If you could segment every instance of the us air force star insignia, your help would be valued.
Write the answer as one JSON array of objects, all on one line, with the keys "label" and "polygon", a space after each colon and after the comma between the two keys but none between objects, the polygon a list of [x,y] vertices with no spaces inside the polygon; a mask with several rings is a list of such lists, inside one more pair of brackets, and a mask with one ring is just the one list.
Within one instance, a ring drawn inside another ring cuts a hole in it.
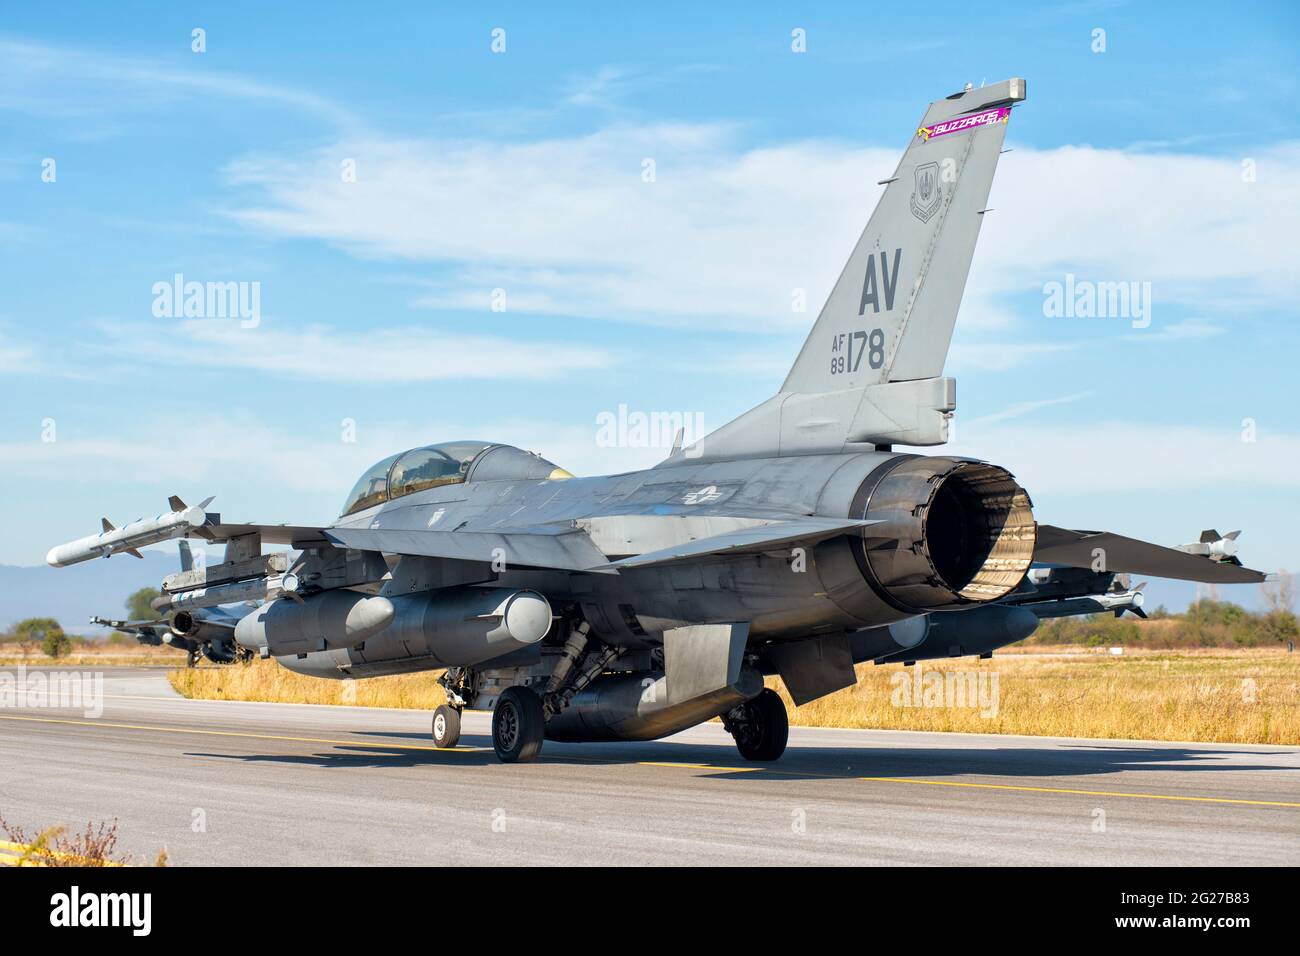
[{"label": "us air force star insignia", "polygon": [[942,197],[942,188],[939,183],[939,171],[937,163],[926,163],[915,168],[914,188],[910,200],[910,208],[914,216],[923,223],[927,223],[939,207]]},{"label": "us air force star insignia", "polygon": [[695,491],[689,492],[683,495],[682,500],[683,504],[690,505],[694,505],[710,503],[721,498],[722,494],[716,486],[710,485]]}]

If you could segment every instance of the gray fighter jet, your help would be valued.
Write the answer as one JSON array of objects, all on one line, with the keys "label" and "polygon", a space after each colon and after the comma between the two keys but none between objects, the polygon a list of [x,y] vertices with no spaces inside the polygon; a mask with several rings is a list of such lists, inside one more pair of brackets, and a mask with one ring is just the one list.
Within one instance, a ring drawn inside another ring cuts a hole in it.
[{"label": "gray fighter jet", "polygon": [[[1221,560],[1106,533],[1037,524],[1028,493],[1002,465],[919,450],[946,442],[956,385],[942,370],[1010,114],[1026,97],[1022,79],[948,95],[930,104],[786,379],[775,396],[648,471],[579,479],[534,453],[486,441],[453,441],[401,451],[362,474],[335,521],[317,526],[234,524],[199,509],[179,509],[53,549],[47,559],[57,566],[184,535],[228,542],[225,563],[165,583],[171,608],[202,607],[256,596],[267,601],[237,624],[236,641],[303,674],[345,679],[440,668],[449,703],[434,714],[433,739],[443,747],[457,743],[461,708],[492,708],[493,747],[504,762],[533,759],[545,740],[653,740],[719,716],[746,759],[775,760],[787,744],[787,714],[763,676],[779,674],[799,705],[855,683],[854,663],[984,653],[1023,637],[1063,597],[1115,607],[1114,576],[1129,573],[1221,583],[1261,581],[1264,575]],[[297,558],[262,553],[267,542],[300,548]]]},{"label": "gray fighter jet", "polygon": [[[134,636],[140,644],[150,646],[166,646],[187,652],[187,667],[194,667],[201,656],[219,664],[230,663],[250,655],[235,642],[234,631],[239,621],[257,606],[249,601],[237,604],[199,609],[192,611],[178,611],[165,618],[132,621],[91,617],[90,623],[107,627]],[[188,541],[179,541],[181,571],[186,572],[193,570],[194,564]]]}]

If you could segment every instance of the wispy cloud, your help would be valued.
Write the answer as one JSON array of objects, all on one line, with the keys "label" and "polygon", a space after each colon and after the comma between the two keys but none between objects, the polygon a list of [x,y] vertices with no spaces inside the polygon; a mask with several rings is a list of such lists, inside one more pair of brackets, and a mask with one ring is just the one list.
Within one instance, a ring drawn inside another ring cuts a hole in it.
[{"label": "wispy cloud", "polygon": [[1050,343],[1015,341],[995,342],[962,342],[954,346],[949,358],[948,368],[955,373],[963,370],[1004,371],[1018,368],[1053,355],[1069,352],[1082,346],[1077,342],[1062,342]]},{"label": "wispy cloud", "polygon": [[1082,400],[1091,396],[1092,392],[1081,392],[1076,394],[1046,399],[1034,400],[1016,403],[996,412],[972,418],[968,422],[973,425],[980,425],[1009,420],[1022,417],[1045,408],[1071,403]]},{"label": "wispy cloud", "polygon": [[607,350],[555,341],[531,341],[496,336],[453,334],[418,326],[342,330],[324,325],[292,325],[267,317],[257,328],[242,328],[238,321],[214,319],[159,320],[167,325],[96,322],[101,338],[90,346],[133,360],[167,362],[182,354],[196,367],[246,369],[303,379],[350,383],[398,383],[466,379],[543,381],[616,364],[618,359]]},{"label": "wispy cloud", "polygon": [[[803,289],[814,307],[824,299],[879,193],[872,184],[893,170],[898,150],[801,141],[777,147],[740,148],[730,127],[705,124],[612,124],[590,135],[519,142],[364,139],[305,154],[249,157],[228,167],[230,183],[251,188],[259,200],[230,210],[234,218],[262,234],[325,239],[361,256],[439,265],[439,281],[418,303],[433,308],[459,308],[499,285],[530,310],[658,323],[706,323],[718,328],[785,329],[806,326],[807,316],[790,310],[793,290]],[[1300,294],[1300,282],[1289,253],[1294,222],[1300,220],[1300,182],[1277,172],[1300,163],[1300,144],[1281,144],[1259,157],[1259,169],[1272,170],[1267,187],[1244,181],[1236,160],[1073,147],[1046,150],[1018,149],[1003,158],[963,309],[966,327],[1004,324],[1006,296],[1036,292],[1068,271],[1090,280],[1151,282],[1155,322],[1171,304],[1225,310],[1288,307]],[[341,156],[357,159],[357,183],[340,182],[338,163]]]},{"label": "wispy cloud", "polygon": [[616,103],[622,85],[628,76],[627,71],[619,67],[607,65],[595,72],[572,79],[564,99],[565,103],[576,106],[592,106],[602,108],[612,108]]},{"label": "wispy cloud", "polygon": [[262,82],[237,74],[180,67],[175,62],[105,54],[94,50],[0,37],[0,109],[17,110],[43,116],[92,116],[100,119],[118,113],[147,112],[167,103],[195,97],[216,97],[264,103],[315,117],[341,129],[359,126],[357,117],[337,103],[309,91]]},{"label": "wispy cloud", "polygon": [[525,415],[491,420],[470,418],[415,421],[395,414],[376,421],[364,416],[348,431],[289,426],[277,412],[263,416],[193,412],[165,413],[124,423],[111,434],[84,436],[59,434],[58,441],[22,440],[0,442],[0,467],[11,479],[45,483],[55,474],[64,493],[78,495],[102,491],[107,482],[126,479],[130,496],[91,502],[78,509],[58,508],[41,518],[41,538],[19,546],[5,559],[34,564],[51,544],[85,534],[103,512],[127,522],[141,513],[155,513],[168,494],[178,493],[187,499],[218,495],[214,508],[229,520],[307,523],[331,521],[354,479],[375,462],[399,450],[452,439],[481,438],[534,450],[577,474],[614,473],[652,466],[668,454],[665,448],[604,448],[597,442],[598,423],[558,423]]},{"label": "wispy cloud", "polygon": [[1182,321],[1131,333],[1123,336],[1126,341],[1143,342],[1192,341],[1210,338],[1226,333],[1227,329],[1224,325],[1200,319],[1188,319]]},{"label": "wispy cloud", "polygon": [[[1020,424],[991,429],[959,428],[956,441],[947,446],[947,452],[973,455],[1008,467],[1033,495],[1094,494],[1145,492],[1170,492],[1193,489],[1212,491],[1294,490],[1294,475],[1300,472],[1300,435],[1273,431],[1247,442],[1238,429],[1126,420],[1107,420],[1064,427]],[[1217,497],[1206,500],[1223,504]]]},{"label": "wispy cloud", "polygon": [[35,350],[29,346],[15,341],[6,334],[4,329],[0,327],[0,372],[7,373],[40,371],[36,366],[36,357]]}]

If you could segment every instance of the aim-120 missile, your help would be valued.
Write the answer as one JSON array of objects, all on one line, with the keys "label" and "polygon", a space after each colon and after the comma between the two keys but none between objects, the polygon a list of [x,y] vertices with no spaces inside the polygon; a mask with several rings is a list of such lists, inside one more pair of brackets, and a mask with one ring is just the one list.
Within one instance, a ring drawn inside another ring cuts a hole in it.
[{"label": "aim-120 missile", "polygon": [[174,593],[164,592],[150,604],[161,613],[168,613],[175,610],[206,608],[247,601],[271,601],[283,596],[295,599],[299,588],[299,580],[292,571],[275,576],[266,576],[239,581],[231,582]]},{"label": "aim-120 missile", "polygon": [[103,519],[103,532],[51,548],[46,557],[47,563],[54,567],[63,567],[95,558],[125,552],[141,558],[137,548],[187,535],[192,530],[202,527],[206,521],[205,507],[214,499],[209,497],[196,506],[188,506],[176,495],[168,499],[173,510],[152,518],[140,519],[121,528],[115,528],[107,518]]},{"label": "aim-120 missile", "polygon": [[1209,529],[1202,532],[1198,542],[1179,546],[1178,550],[1205,556],[1217,562],[1241,563],[1235,556],[1238,549],[1237,537],[1241,534],[1240,530],[1230,532],[1225,535],[1220,535],[1215,529]]}]

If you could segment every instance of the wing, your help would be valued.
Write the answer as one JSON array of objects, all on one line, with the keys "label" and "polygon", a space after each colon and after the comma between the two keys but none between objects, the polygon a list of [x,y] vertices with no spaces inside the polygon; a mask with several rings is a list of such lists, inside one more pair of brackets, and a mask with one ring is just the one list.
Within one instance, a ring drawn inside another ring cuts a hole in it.
[{"label": "wing", "polygon": [[258,533],[264,543],[288,545],[296,549],[329,546],[330,542],[324,534],[324,526],[302,526],[282,524],[232,523],[221,522],[219,515],[211,515],[213,522],[196,529],[187,537],[201,537],[213,542],[226,542],[230,539]]},{"label": "wing", "polygon": [[515,567],[581,571],[606,563],[606,557],[595,545],[585,531],[568,522],[549,525],[487,531],[386,528],[331,528],[323,533],[329,542],[345,548],[476,562],[505,562]]},{"label": "wing", "polygon": [[150,620],[132,621],[105,619],[95,616],[90,619],[90,623],[111,628],[121,632],[133,634],[150,633],[159,628],[165,630],[169,627],[167,621],[159,619]]},{"label": "wing", "polygon": [[703,557],[766,552],[800,544],[813,544],[838,535],[857,531],[881,522],[870,520],[805,517],[744,528],[691,541],[612,562],[592,570],[646,567],[699,559]]},{"label": "wing", "polygon": [[1265,573],[1172,548],[1165,547],[1107,532],[1073,530],[1039,524],[1034,562],[1080,568],[1091,568],[1101,562],[1100,569],[1110,572],[1123,572],[1206,583],[1261,583],[1268,577]]},{"label": "wing", "polygon": [[[766,552],[801,542],[811,544],[841,534],[856,531],[879,522],[840,518],[800,517],[784,520],[760,521],[744,518],[730,519],[747,525],[669,544],[665,547],[611,561],[609,555],[618,551],[616,527],[624,522],[658,522],[666,536],[690,536],[690,528],[676,515],[649,516],[639,515],[605,517],[519,528],[495,528],[491,531],[382,528],[330,528],[324,535],[341,547],[469,561],[488,562],[503,560],[512,566],[615,574],[620,569],[652,566],[716,555]],[[695,528],[707,527],[706,522],[729,519],[700,518]],[[644,535],[644,525],[637,528]]]}]

